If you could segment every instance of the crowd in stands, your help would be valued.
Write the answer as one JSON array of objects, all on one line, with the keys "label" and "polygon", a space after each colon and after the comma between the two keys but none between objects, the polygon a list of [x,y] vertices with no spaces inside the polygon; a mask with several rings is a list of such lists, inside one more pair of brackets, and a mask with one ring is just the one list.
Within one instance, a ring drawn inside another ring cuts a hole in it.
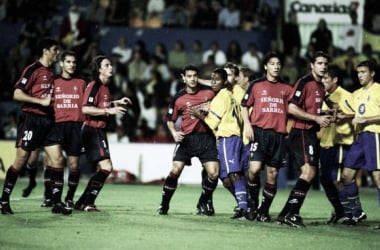
[{"label": "crowd in stands", "polygon": [[[307,72],[308,59],[317,49],[329,52],[334,63],[341,67],[347,89],[354,90],[359,86],[353,76],[356,63],[366,57],[380,61],[369,44],[364,44],[361,51],[351,45],[345,48],[336,48],[327,24],[324,20],[320,20],[315,31],[310,36],[310,41],[305,52],[301,54],[301,42],[296,13],[289,13],[288,22],[283,22],[280,14],[281,0],[189,0],[185,1],[173,0],[107,0],[73,1],[75,5],[68,5],[67,1],[41,0],[37,1],[25,0],[12,1],[0,0],[0,22],[5,23],[21,23],[17,43],[5,53],[0,62],[1,100],[12,100],[13,84],[17,81],[22,69],[34,60],[33,52],[38,38],[51,35],[56,30],[55,35],[61,43],[63,48],[76,51],[78,60],[78,74],[89,80],[89,65],[95,56],[103,53],[111,57],[114,68],[114,75],[111,89],[115,96],[127,95],[133,102],[127,115],[122,118],[117,116],[108,130],[115,132],[115,141],[148,142],[172,142],[172,138],[166,129],[164,118],[169,103],[174,94],[184,85],[179,76],[180,68],[189,63],[199,66],[202,78],[209,78],[211,72],[217,67],[229,62],[249,67],[259,76],[263,74],[262,60],[264,52],[257,49],[256,43],[250,43],[245,51],[237,40],[232,40],[226,48],[221,48],[216,40],[209,48],[203,47],[202,41],[194,39],[191,48],[185,48],[180,37],[172,48],[163,43],[156,43],[152,51],[148,51],[146,41],[140,40],[130,45],[127,37],[121,36],[110,51],[100,51],[98,42],[104,26],[122,26],[152,28],[214,29],[249,31],[255,29],[264,29],[282,24],[282,47],[275,41],[271,41],[271,49],[281,53],[284,57],[281,77],[290,84],[294,84],[296,79]],[[7,129],[16,117],[13,111],[8,118],[2,118]],[[5,130],[0,138],[13,133]]]}]

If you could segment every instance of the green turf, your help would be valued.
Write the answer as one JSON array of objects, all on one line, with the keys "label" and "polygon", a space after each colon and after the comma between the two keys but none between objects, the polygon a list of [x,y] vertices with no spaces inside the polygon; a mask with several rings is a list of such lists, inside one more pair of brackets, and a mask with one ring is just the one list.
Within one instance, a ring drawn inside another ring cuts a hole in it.
[{"label": "green turf", "polygon": [[[274,222],[264,223],[231,220],[232,210],[234,206],[234,202],[230,194],[222,188],[218,188],[214,196],[216,215],[212,217],[207,217],[195,215],[195,207],[200,191],[199,186],[179,186],[173,198],[168,216],[159,216],[155,214],[160,201],[161,193],[161,186],[123,185],[117,185],[107,184],[98,198],[97,205],[101,212],[97,213],[74,212],[72,216],[53,215],[48,208],[41,208],[42,194],[42,184],[40,183],[28,199],[21,198],[21,189],[25,186],[25,182],[22,178],[17,184],[11,198],[11,204],[15,214],[7,216],[0,215],[0,249],[150,249],[155,250],[168,249],[227,249],[231,250],[240,249],[354,249],[379,249],[380,245],[379,240],[380,230],[373,230],[374,226],[380,223],[380,209],[377,203],[377,193],[375,189],[362,189],[360,193],[363,207],[368,216],[368,220],[356,226],[330,225],[324,225],[324,221],[330,216],[331,209],[322,191],[310,191],[302,209],[301,214],[307,227],[302,229],[291,228],[284,225],[278,225]],[[271,209],[271,214],[274,218],[281,209],[290,190],[280,189]],[[83,190],[85,183],[81,183],[79,191]],[[1,188],[4,181],[0,181]]]}]

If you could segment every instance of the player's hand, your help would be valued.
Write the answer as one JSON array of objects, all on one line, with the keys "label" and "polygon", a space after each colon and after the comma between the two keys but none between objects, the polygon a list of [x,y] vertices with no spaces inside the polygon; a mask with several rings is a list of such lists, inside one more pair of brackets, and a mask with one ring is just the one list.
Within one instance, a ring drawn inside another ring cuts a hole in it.
[{"label": "player's hand", "polygon": [[172,132],[173,140],[174,138],[175,142],[181,142],[184,138],[184,133],[181,131],[174,131],[176,132]]},{"label": "player's hand", "polygon": [[331,122],[332,116],[330,115],[323,115],[321,116],[317,116],[315,120],[316,123],[320,125],[320,127],[325,128],[329,126]]},{"label": "player's hand", "polygon": [[199,119],[202,119],[203,121],[204,117],[204,116],[201,110],[197,108],[193,107],[192,107],[188,109],[188,112],[190,116],[193,116]]},{"label": "player's hand", "polygon": [[119,105],[129,105],[127,104],[132,105],[132,102],[129,98],[125,97],[124,97],[118,100],[118,102]]},{"label": "player's hand", "polygon": [[50,106],[51,102],[52,104],[53,98],[50,96],[45,97],[47,98],[40,99],[40,105],[46,107]]},{"label": "player's hand", "polygon": [[108,113],[111,115],[117,115],[115,114],[124,115],[127,111],[127,109],[123,107],[119,106],[117,107],[115,107],[108,109]]},{"label": "player's hand", "polygon": [[245,135],[249,140],[250,141],[254,141],[254,134],[252,126],[249,124],[244,124],[244,129]]}]

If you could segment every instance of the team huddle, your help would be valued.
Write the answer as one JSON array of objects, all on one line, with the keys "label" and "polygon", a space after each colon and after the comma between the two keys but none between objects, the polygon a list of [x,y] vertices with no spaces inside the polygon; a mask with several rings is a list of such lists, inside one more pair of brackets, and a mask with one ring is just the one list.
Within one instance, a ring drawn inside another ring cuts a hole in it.
[{"label": "team huddle", "polygon": [[[378,191],[378,201],[380,206],[380,84],[374,81],[376,65],[373,61],[361,61],[356,68],[361,88],[351,94],[339,85],[341,79],[335,67],[329,65],[329,55],[317,51],[310,62],[311,72],[298,80],[293,87],[280,79],[281,58],[276,52],[269,52],[263,60],[265,76],[255,79],[251,70],[228,63],[222,68],[214,69],[210,80],[198,78],[198,67],[191,65],[186,66],[181,75],[186,86],[173,97],[167,113],[167,125],[176,144],[173,157],[172,168],[163,185],[162,198],[158,214],[167,216],[171,199],[177,187],[179,178],[185,166],[190,165],[192,157],[197,157],[202,164],[202,192],[196,205],[199,215],[214,216],[213,193],[217,186],[219,179],[236,200],[236,205],[232,219],[244,219],[268,222],[272,221],[269,210],[277,192],[277,178],[286,156],[292,167],[298,169],[300,174],[276,220],[280,224],[296,227],[305,227],[300,211],[305,199],[319,168],[321,184],[334,211],[327,223],[336,223],[341,220],[344,225],[355,225],[368,217],[361,207],[358,189],[355,178],[358,169],[366,169],[371,173]],[[49,38],[43,38],[38,45],[39,59],[25,68],[19,80],[15,85],[14,100],[21,102],[21,116],[18,122],[15,159],[7,171],[0,201],[1,214],[13,214],[10,204],[10,196],[22,168],[27,167],[30,177],[29,185],[23,190],[23,196],[27,197],[35,186],[37,151],[43,149],[46,155],[44,177],[45,189],[43,207],[51,207],[52,213],[68,215],[72,213],[73,209],[89,212],[98,212],[95,201],[112,169],[112,165],[106,131],[109,115],[124,115],[131,102],[127,97],[112,101],[108,85],[113,73],[111,62],[106,56],[98,56],[93,60],[92,80],[89,84],[74,76],[76,65],[76,55],[72,52],[63,52],[60,58],[61,75],[57,78],[49,68],[57,59],[59,53],[58,42]],[[79,156],[83,148],[88,160],[96,165],[98,169],[90,179],[80,198],[74,203],[74,197],[79,181]],[[68,192],[62,203],[64,161],[63,150],[67,156],[69,165]],[[260,171],[265,168],[266,172],[261,202],[259,198],[261,186]]]},{"label": "team huddle", "polygon": [[[354,225],[368,217],[361,207],[355,176],[357,171],[362,168],[368,170],[372,175],[378,190],[378,198],[380,206],[380,147],[379,143],[380,123],[380,84],[373,81],[377,64],[369,60],[361,62],[357,65],[358,78],[362,87],[352,94],[339,86],[340,79],[337,69],[333,66],[329,66],[329,56],[323,52],[316,52],[310,63],[311,72],[298,80],[293,87],[280,79],[281,57],[272,51],[263,60],[265,75],[252,81],[249,69],[228,63],[222,68],[214,69],[210,81],[198,78],[198,69],[192,65],[184,68],[182,78],[186,85],[172,100],[167,115],[167,123],[170,131],[176,142],[172,168],[163,185],[162,198],[158,211],[159,215],[168,215],[170,201],[177,187],[178,181],[185,165],[190,165],[191,157],[198,157],[203,166],[202,179],[202,192],[196,206],[199,214],[210,216],[214,215],[212,196],[219,179],[236,200],[236,205],[232,219],[245,219],[266,222],[271,221],[269,210],[277,191],[277,177],[286,155],[294,168],[299,169],[300,174],[283,208],[278,215],[276,222],[294,227],[305,227],[300,212],[302,205],[316,175],[320,167],[320,180],[329,201],[333,207],[334,211],[326,224],[337,223],[340,219],[344,225]],[[260,171],[266,167],[266,178],[260,203]],[[179,129],[174,124],[180,116],[181,122]]]}]

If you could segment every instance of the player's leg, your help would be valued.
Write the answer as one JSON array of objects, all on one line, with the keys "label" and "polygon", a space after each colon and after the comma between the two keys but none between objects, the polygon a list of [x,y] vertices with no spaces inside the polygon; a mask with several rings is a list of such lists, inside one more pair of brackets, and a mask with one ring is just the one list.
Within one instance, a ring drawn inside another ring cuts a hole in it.
[{"label": "player's leg", "polygon": [[28,197],[32,191],[36,186],[37,185],[36,181],[37,167],[38,162],[39,150],[35,150],[33,151],[32,151],[25,166],[26,172],[28,175],[29,179],[28,186],[22,190],[22,197]]},{"label": "player's leg", "polygon": [[278,169],[273,167],[267,166],[266,165],[266,170],[267,180],[264,186],[262,196],[262,201],[259,208],[258,209],[258,213],[257,220],[263,222],[268,222],[272,219],[269,215],[269,210],[272,203],[277,192],[277,183]]},{"label": "player's leg", "polygon": [[68,156],[69,167],[68,184],[68,188],[67,193],[65,199],[65,203],[67,207],[69,207],[73,208],[74,204],[74,196],[78,186],[80,177],[79,162],[79,156]]},{"label": "player's leg", "polygon": [[14,161],[12,165],[7,170],[4,182],[2,193],[2,195],[0,199],[1,213],[6,215],[7,214],[13,214],[13,212],[10,206],[10,196],[17,181],[20,172],[22,168],[26,163],[30,155],[30,152],[25,150],[20,147],[18,147],[16,151],[16,156]]},{"label": "player's leg", "polygon": [[157,212],[160,215],[166,215],[168,212],[171,199],[173,195],[176,190],[178,184],[178,180],[184,168],[185,164],[184,162],[180,161],[173,161],[172,169],[166,178],[163,186],[161,203],[159,208]]},{"label": "player's leg", "polygon": [[65,214],[71,214],[72,210],[65,207],[61,200],[62,196],[64,179],[64,168],[63,164],[64,160],[61,148],[61,145],[57,144],[56,145],[46,146],[44,148],[45,153],[49,163],[51,167],[51,173],[52,207],[52,213]]},{"label": "player's leg", "polygon": [[247,213],[247,219],[251,220],[255,220],[257,216],[257,209],[259,205],[260,182],[260,173],[262,166],[262,165],[261,161],[250,161],[248,172],[247,185],[247,189],[249,196],[249,201]]}]

